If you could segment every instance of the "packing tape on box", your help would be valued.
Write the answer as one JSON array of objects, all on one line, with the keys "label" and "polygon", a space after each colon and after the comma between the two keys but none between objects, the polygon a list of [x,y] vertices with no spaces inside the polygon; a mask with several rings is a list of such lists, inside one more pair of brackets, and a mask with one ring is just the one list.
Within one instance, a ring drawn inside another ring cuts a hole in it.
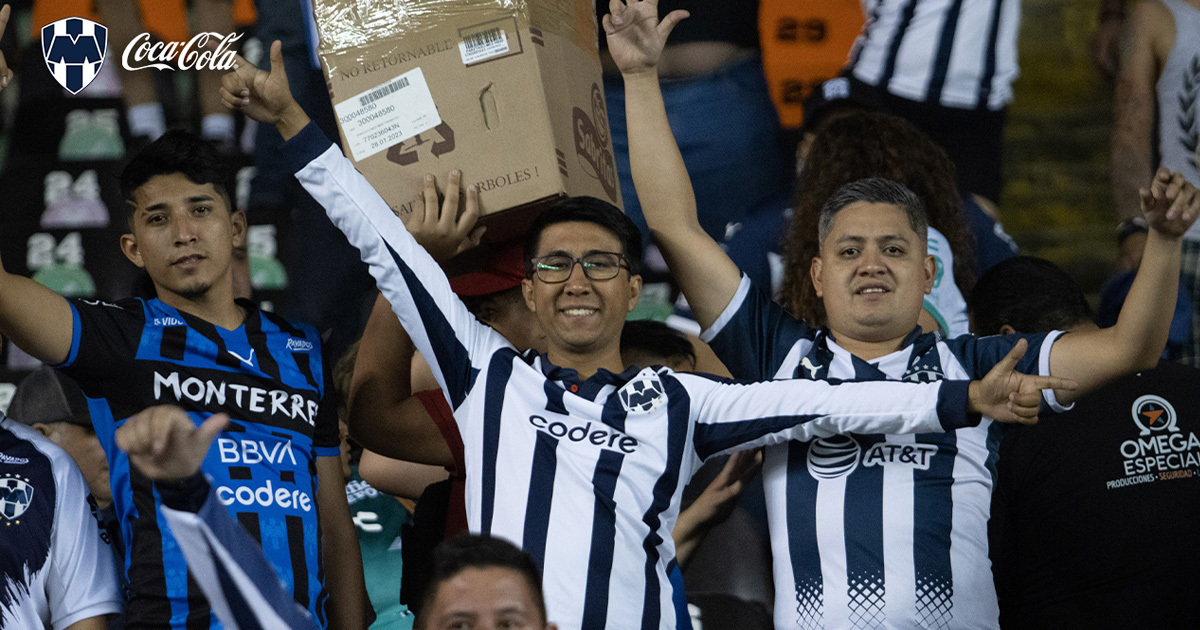
[{"label": "packing tape on box", "polygon": [[339,64],[364,62],[364,55],[356,55],[354,51],[370,51],[371,56],[380,57],[379,43],[394,40],[397,51],[404,48],[404,41],[450,22],[464,24],[469,19],[484,22],[510,16],[520,25],[567,38],[584,50],[597,50],[595,13],[592,0],[313,0],[315,18],[319,28],[321,57],[325,60],[327,76],[333,76],[337,69],[331,61],[336,60]]}]

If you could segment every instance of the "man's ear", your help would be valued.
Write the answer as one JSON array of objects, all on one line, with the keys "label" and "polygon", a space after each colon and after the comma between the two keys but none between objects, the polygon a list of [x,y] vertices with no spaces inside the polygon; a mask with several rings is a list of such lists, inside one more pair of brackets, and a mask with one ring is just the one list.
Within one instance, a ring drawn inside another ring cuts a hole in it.
[{"label": "man's ear", "polygon": [[999,334],[1004,335],[1016,334],[1017,332],[1013,327],[1007,324],[1003,324],[1000,328]]},{"label": "man's ear", "polygon": [[819,256],[813,258],[810,267],[810,274],[817,297],[823,297],[823,282],[822,278],[823,262]]},{"label": "man's ear", "polygon": [[245,212],[238,210],[231,212],[231,230],[233,242],[233,247],[247,247],[247,225],[248,221]]},{"label": "man's ear", "polygon": [[31,424],[31,428],[32,428],[40,433],[44,437],[50,438],[52,431],[50,426],[45,423],[38,423]]},{"label": "man's ear", "polygon": [[140,268],[146,267],[141,256],[136,237],[132,232],[121,235],[120,242],[120,247],[125,256],[135,265]]},{"label": "man's ear", "polygon": [[636,306],[639,300],[643,284],[642,276],[638,275],[634,275],[630,277],[629,283],[631,295],[627,307],[627,313],[632,311]]},{"label": "man's ear", "polygon": [[533,293],[533,280],[530,278],[524,278],[521,285],[523,298],[528,309],[531,313],[536,313],[536,305]]},{"label": "man's ear", "polygon": [[937,275],[937,260],[934,256],[926,255],[924,263],[924,270],[925,274],[924,291],[925,294],[931,294]]}]

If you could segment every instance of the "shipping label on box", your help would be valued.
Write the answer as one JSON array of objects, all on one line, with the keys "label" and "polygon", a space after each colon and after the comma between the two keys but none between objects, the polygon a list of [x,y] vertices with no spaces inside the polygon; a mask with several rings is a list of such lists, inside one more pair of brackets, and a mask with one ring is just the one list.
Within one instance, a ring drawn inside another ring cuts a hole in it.
[{"label": "shipping label on box", "polygon": [[392,147],[403,140],[434,128],[442,122],[422,72],[419,67],[334,105],[335,113],[346,140],[346,147],[356,162]]}]

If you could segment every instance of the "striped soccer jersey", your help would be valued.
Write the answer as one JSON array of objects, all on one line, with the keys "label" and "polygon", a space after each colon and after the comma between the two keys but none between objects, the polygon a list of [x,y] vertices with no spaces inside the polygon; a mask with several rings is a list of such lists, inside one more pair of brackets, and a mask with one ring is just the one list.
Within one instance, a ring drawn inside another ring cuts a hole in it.
[{"label": "striped soccer jersey", "polygon": [[37,431],[0,414],[0,628],[65,628],[82,620],[121,612],[121,602],[112,553],[95,516],[96,509],[83,476],[69,455]]},{"label": "striped soccer jersey", "polygon": [[129,417],[152,405],[171,404],[184,408],[198,425],[212,413],[228,412],[233,422],[217,439],[204,461],[203,471],[212,477],[217,497],[262,546],[268,558],[298,602],[324,624],[325,593],[318,531],[315,456],[338,456],[340,443],[334,405],[321,403],[326,388],[317,331],[260,310],[250,301],[237,301],[247,312],[243,325],[228,331],[156,300],[129,299],[114,304],[85,300],[71,300],[74,322],[72,349],[61,369],[77,381],[88,398],[91,417],[109,463],[115,510],[120,517],[130,591],[126,611],[129,628],[207,628],[216,624],[208,604],[188,574],[186,562],[170,532],[160,526],[156,507],[160,501],[149,480],[129,465],[128,457],[114,443],[115,430]]},{"label": "striped soccer jersey", "polygon": [[854,431],[924,432],[968,425],[965,409],[966,381],[949,384],[940,391],[895,383],[852,384],[842,387],[800,381],[735,384],[658,367],[615,374],[603,369],[586,380],[532,352],[521,355],[497,332],[477,321],[454,295],[443,272],[408,233],[385,201],[312,124],[284,145],[299,180],[359,251],[419,351],[428,361],[451,406],[464,443],[467,473],[467,514],[471,531],[511,540],[531,555],[542,572],[549,618],[563,628],[677,628],[669,574],[674,568],[673,529],[684,485],[703,458],[754,445]]},{"label": "striped soccer jersey", "polygon": [[892,94],[911,100],[957,108],[999,110],[1012,100],[1012,83],[1017,76],[1017,37],[1020,18],[1020,0],[864,0],[864,11],[869,17],[850,57],[850,68],[853,75],[865,83],[883,88]]},{"label": "striped soccer jersey", "polygon": [[[764,479],[775,575],[775,627],[780,629],[861,628],[998,628],[998,609],[988,552],[987,528],[1000,425],[985,417],[979,425],[939,434],[898,435],[862,432],[768,446],[764,458]],[[713,326],[702,335],[734,374],[746,378],[931,382],[943,379],[981,379],[1023,337],[1030,343],[1016,370],[1027,373],[1049,374],[1049,350],[1060,333],[983,337],[964,335],[948,341],[915,329],[899,351],[869,363],[848,353],[826,331],[809,328],[757,291],[745,277],[735,297]],[[1062,410],[1048,390],[1044,398],[1055,410]]]}]

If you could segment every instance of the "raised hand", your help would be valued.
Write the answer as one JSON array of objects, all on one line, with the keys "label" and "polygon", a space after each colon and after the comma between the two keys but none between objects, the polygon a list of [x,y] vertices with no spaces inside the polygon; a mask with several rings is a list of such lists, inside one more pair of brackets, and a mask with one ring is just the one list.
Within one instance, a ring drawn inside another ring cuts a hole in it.
[{"label": "raised hand", "polygon": [[296,104],[291,92],[283,61],[281,41],[277,40],[272,43],[269,58],[269,71],[261,70],[238,55],[235,60],[234,69],[222,76],[220,92],[223,102],[227,108],[241,110],[249,117],[255,120],[270,124],[277,124],[288,109]]},{"label": "raised hand", "polygon": [[670,33],[679,22],[690,15],[687,10],[674,10],[659,22],[658,15],[658,0],[609,0],[610,13],[603,17],[603,27],[606,34],[609,52],[622,74],[634,74],[647,71],[654,71]]},{"label": "raised hand", "polygon": [[[9,85],[14,75],[13,71],[9,69],[3,52],[0,52],[0,91]],[[6,4],[0,10],[0,40],[2,40],[11,14],[11,6]]]},{"label": "raised hand", "polygon": [[1200,214],[1200,192],[1179,173],[1173,173],[1165,167],[1159,167],[1148,189],[1144,188],[1139,190],[1142,211],[1151,229],[1169,236],[1180,237],[1187,231]]},{"label": "raised hand", "polygon": [[194,425],[190,417],[180,408],[168,405],[150,407],[128,419],[117,431],[115,436],[117,445],[128,454],[130,462],[143,474],[152,480],[175,481],[189,477],[199,470],[211,443],[227,424],[229,417],[225,414],[214,414],[198,427]]},{"label": "raised hand", "polygon": [[981,381],[972,382],[970,386],[970,411],[982,414],[1000,422],[1015,422],[1023,424],[1033,424],[1037,422],[1042,399],[1041,390],[1048,389],[1073,390],[1078,386],[1074,381],[1050,376],[1027,375],[1014,370],[1027,349],[1026,339],[1020,339],[1003,359],[995,365]]},{"label": "raised hand", "polygon": [[475,227],[479,217],[478,204],[478,193],[474,185],[467,187],[465,208],[460,216],[459,211],[461,176],[459,170],[452,170],[449,175],[444,199],[440,205],[435,176],[429,174],[425,175],[423,193],[415,199],[410,213],[399,215],[408,230],[419,244],[439,263],[443,262],[462,252],[477,246],[485,230],[483,226]]}]

